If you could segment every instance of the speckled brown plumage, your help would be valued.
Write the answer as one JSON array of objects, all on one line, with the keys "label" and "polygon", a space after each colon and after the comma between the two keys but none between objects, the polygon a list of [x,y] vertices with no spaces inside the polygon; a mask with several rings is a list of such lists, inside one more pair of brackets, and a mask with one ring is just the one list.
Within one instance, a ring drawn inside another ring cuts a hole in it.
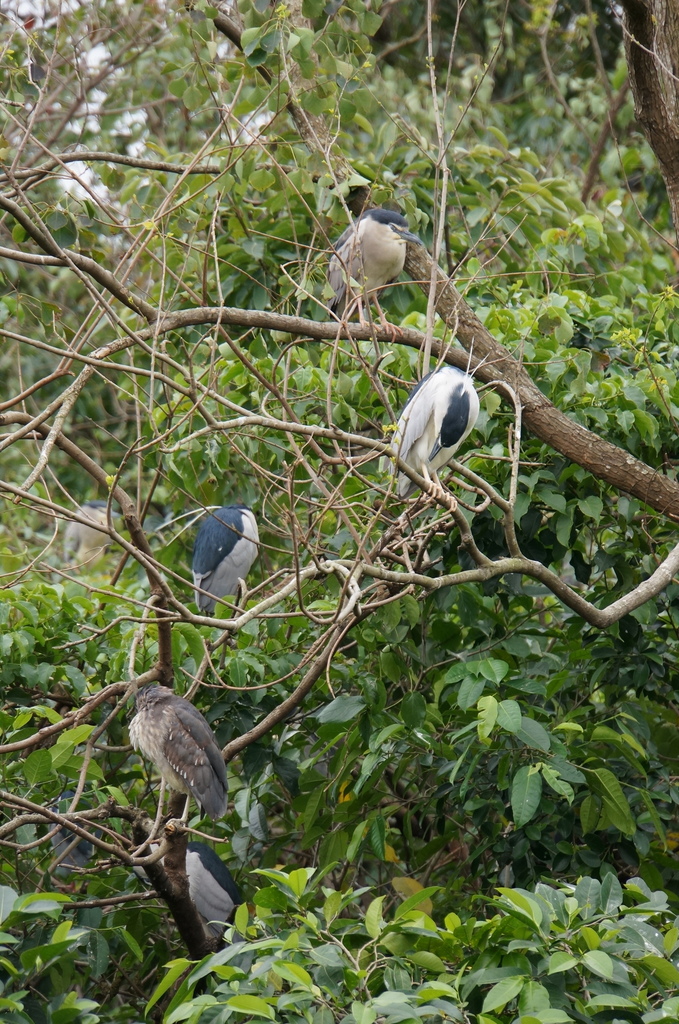
[{"label": "speckled brown plumage", "polygon": [[175,694],[166,687],[153,685],[142,688],[136,695],[136,714],[128,728],[133,746],[153,762],[167,785],[174,790],[194,797],[205,813],[215,821],[225,813],[227,805],[227,782],[225,764],[213,732],[202,714],[187,700]]}]

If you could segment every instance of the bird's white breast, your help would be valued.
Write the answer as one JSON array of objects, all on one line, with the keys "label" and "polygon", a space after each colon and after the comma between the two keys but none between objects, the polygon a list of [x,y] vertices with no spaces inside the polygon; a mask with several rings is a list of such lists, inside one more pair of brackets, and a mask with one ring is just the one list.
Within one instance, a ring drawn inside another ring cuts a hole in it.
[{"label": "bird's white breast", "polygon": [[369,290],[380,287],[396,278],[403,271],[406,254],[406,241],[395,234],[388,225],[377,224],[370,233],[366,233],[362,239],[363,261],[365,272],[366,289]]}]

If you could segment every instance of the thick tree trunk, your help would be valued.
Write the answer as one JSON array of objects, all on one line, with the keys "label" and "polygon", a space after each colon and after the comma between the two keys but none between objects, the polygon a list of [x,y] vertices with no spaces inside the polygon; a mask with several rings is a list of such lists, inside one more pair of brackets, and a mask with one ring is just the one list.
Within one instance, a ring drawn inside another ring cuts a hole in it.
[{"label": "thick tree trunk", "polygon": [[621,0],[626,53],[637,118],[656,156],[665,182],[675,229],[679,242],[679,0]]}]

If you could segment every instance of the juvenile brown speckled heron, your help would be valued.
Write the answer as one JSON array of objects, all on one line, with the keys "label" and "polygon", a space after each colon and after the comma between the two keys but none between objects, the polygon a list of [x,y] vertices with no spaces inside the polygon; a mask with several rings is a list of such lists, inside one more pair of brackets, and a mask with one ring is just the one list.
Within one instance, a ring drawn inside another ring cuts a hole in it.
[{"label": "juvenile brown speckled heron", "polygon": [[190,797],[194,797],[203,813],[217,821],[227,810],[227,779],[224,761],[213,732],[203,715],[187,700],[175,694],[168,687],[152,685],[141,688],[136,696],[136,714],[129,724],[130,739],[135,748],[151,760],[159,771],[162,780],[160,802],[162,806],[165,785],[187,796],[183,820],[188,820]]},{"label": "juvenile brown speckled heron", "polygon": [[335,294],[328,304],[330,310],[340,317],[351,314],[357,306],[362,321],[362,300],[364,295],[377,306],[382,324],[389,328],[378,301],[378,292],[382,287],[396,279],[404,268],[407,243],[422,245],[421,238],[409,231],[407,221],[400,213],[382,208],[375,208],[364,211],[357,220],[346,229],[334,245],[328,269],[328,280]]}]

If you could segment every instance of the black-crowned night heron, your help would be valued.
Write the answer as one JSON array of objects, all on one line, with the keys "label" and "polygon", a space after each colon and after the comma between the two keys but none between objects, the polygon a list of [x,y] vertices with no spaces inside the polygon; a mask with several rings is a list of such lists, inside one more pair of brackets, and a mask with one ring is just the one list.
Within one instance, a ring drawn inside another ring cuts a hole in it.
[{"label": "black-crowned night heron", "polygon": [[[64,875],[84,867],[92,857],[93,845],[87,839],[79,839],[75,833],[64,826],[51,836],[51,842],[54,852],[55,860],[49,869],[60,875]],[[68,790],[63,792],[58,802],[51,806],[51,810],[58,812],[66,811],[70,805],[74,795],[73,791]]]},{"label": "black-crowned night heron", "polygon": [[422,245],[421,238],[409,231],[407,222],[401,214],[381,207],[364,211],[357,220],[346,229],[333,246],[334,252],[330,260],[328,271],[328,280],[335,294],[328,304],[330,310],[340,318],[354,311],[352,307],[357,306],[362,321],[363,317],[361,301],[364,295],[376,304],[382,323],[386,326],[386,320],[378,302],[378,290],[396,279],[404,268],[407,243]]},{"label": "black-crowned night heron", "polygon": [[[185,865],[190,897],[210,934],[218,938],[230,922],[237,906],[243,902],[242,896],[229,870],[211,847],[199,842],[190,842],[187,846]],[[134,871],[141,880],[148,881],[146,873],[142,867],[135,867]],[[157,844],[152,844],[152,850],[157,848]]]},{"label": "black-crowned night heron", "polygon": [[[440,487],[436,473],[447,464],[474,427],[479,413],[479,399],[470,375],[453,366],[443,366],[424,377],[412,391],[398,421],[392,448],[408,466],[428,480],[433,480]],[[400,498],[406,498],[417,489],[417,485],[411,481],[405,473],[398,472],[397,491]]]},{"label": "black-crowned night heron", "polygon": [[186,870],[189,886],[189,894],[210,933],[217,937],[221,935],[226,924],[230,922],[237,906],[243,902],[242,896],[229,870],[212,848],[202,843],[192,842],[187,845],[186,862]]},{"label": "black-crowned night heron", "polygon": [[[79,522],[69,520],[64,535],[64,559],[66,563],[75,560],[75,564],[84,565],[94,562],[103,554],[110,541],[107,533]],[[107,527],[107,503],[99,500],[92,500],[84,503],[76,510],[79,515],[103,527]]]},{"label": "black-crowned night heron", "polygon": [[217,821],[227,810],[227,779],[224,761],[213,732],[203,715],[187,700],[175,694],[168,687],[152,685],[141,688],[136,696],[136,714],[129,724],[130,739],[134,746],[154,763],[162,778],[160,802],[161,808],[165,785],[187,796],[183,820],[188,820],[190,797],[193,796],[205,814]]},{"label": "black-crowned night heron", "polygon": [[257,524],[251,509],[243,505],[227,505],[206,516],[201,523],[195,540],[192,565],[194,584],[196,588],[196,602],[199,610],[207,614],[213,613],[217,600],[237,593],[240,579],[244,579],[256,558],[259,539]]}]

